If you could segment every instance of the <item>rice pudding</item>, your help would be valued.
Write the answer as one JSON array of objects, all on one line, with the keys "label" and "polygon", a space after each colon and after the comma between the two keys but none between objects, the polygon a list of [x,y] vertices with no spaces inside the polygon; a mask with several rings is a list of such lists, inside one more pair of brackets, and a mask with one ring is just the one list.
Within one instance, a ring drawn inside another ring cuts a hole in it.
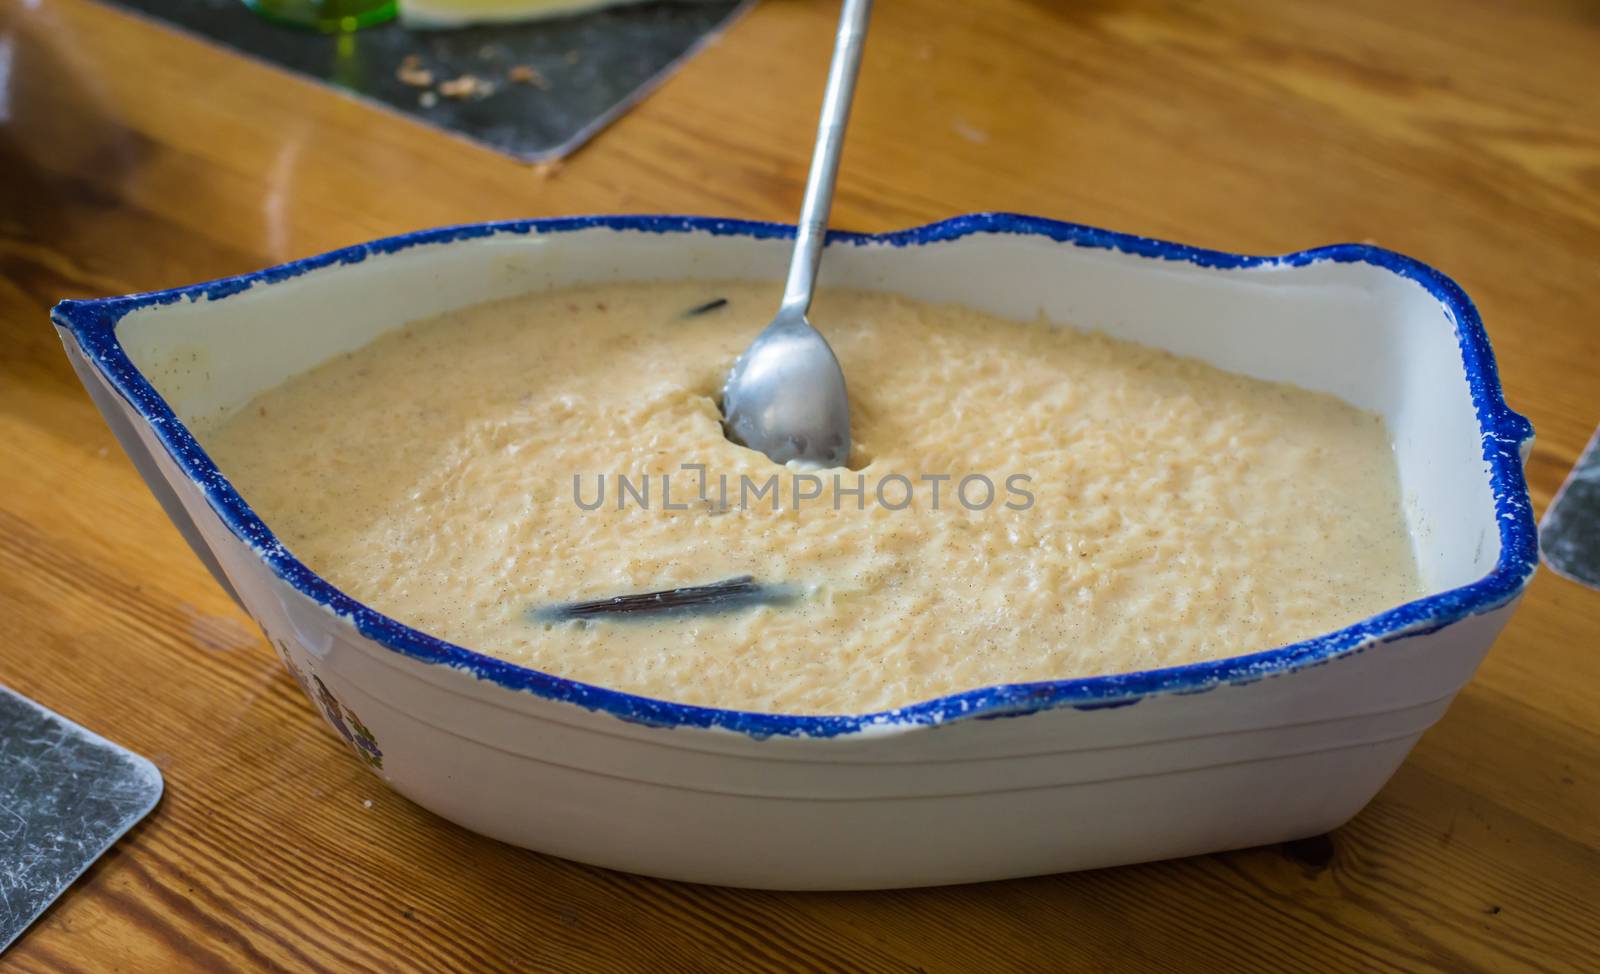
[{"label": "rice pudding", "polygon": [[[1020,322],[879,293],[823,292],[812,314],[837,353],[850,386],[855,445],[848,470],[791,470],[724,439],[716,397],[730,363],[777,308],[779,287],[764,282],[622,283],[533,294],[410,323],[266,392],[232,414],[196,424],[202,443],[249,504],[298,558],[342,590],[404,623],[474,650],[563,677],[668,700],[716,707],[804,714],[873,712],[990,684],[1052,680],[1172,666],[1263,650],[1329,632],[1422,594],[1400,505],[1393,449],[1382,419],[1328,395],[1233,374],[1197,361],[1048,321]],[[776,598],[699,611],[565,619],[553,606],[748,576]]]}]

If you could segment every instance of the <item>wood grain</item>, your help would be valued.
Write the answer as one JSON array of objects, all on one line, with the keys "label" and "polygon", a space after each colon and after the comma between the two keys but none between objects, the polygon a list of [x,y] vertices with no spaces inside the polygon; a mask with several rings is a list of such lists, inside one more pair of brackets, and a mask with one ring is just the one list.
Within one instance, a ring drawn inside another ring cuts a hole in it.
[{"label": "wood grain", "polygon": [[[44,310],[57,299],[180,285],[424,225],[582,212],[670,211],[785,219],[797,208],[834,14],[832,4],[768,0],[559,172],[543,178],[483,149],[85,0],[0,0],[0,268],[0,601],[0,681],[157,760],[169,782],[165,800],[0,960],[14,971],[779,970],[941,971],[1107,969],[1595,971],[1600,946],[1600,594],[1544,573],[1477,678],[1365,813],[1327,838],[1190,860],[963,888],[839,895],[738,892],[637,879],[504,847],[441,822],[384,790],[322,727],[258,635],[181,544],[70,374]],[[1571,0],[1177,4],[1120,0],[896,0],[879,4],[837,201],[836,224],[880,231],[983,208],[1026,211],[1233,250],[1270,252],[1371,238],[1446,269],[1475,297],[1495,341],[1509,398],[1540,431],[1528,472],[1541,511],[1599,419],[1600,25],[1592,5]]]}]

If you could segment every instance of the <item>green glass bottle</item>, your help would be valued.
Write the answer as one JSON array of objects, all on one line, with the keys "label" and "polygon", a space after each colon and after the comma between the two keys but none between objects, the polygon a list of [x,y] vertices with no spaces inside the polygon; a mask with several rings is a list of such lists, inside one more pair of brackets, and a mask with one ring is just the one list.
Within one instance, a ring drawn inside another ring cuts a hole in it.
[{"label": "green glass bottle", "polygon": [[397,0],[243,0],[245,5],[264,18],[277,23],[328,33],[350,32],[391,20],[397,13]]}]

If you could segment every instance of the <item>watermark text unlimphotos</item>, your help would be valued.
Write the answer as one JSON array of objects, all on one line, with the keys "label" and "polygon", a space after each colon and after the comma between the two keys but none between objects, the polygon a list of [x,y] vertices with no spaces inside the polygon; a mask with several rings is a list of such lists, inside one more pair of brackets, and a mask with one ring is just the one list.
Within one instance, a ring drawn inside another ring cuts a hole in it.
[{"label": "watermark text unlimphotos", "polygon": [[766,476],[710,474],[705,463],[684,463],[677,474],[573,474],[572,501],[583,511],[639,509],[673,511],[700,509],[722,512],[730,510],[828,508],[837,511],[852,507],[860,511],[875,507],[891,511],[913,509],[942,510],[955,505],[973,513],[996,508],[1022,512],[1033,507],[1032,476],[1015,472],[997,479],[983,473],[907,475],[893,472],[870,483],[864,473],[845,471],[805,472],[786,468]]}]

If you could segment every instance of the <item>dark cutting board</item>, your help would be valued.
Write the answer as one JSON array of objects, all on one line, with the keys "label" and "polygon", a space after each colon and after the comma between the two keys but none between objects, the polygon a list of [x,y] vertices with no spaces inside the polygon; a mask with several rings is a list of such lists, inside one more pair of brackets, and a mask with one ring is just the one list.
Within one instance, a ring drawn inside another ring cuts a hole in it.
[{"label": "dark cutting board", "polygon": [[1540,527],[1541,552],[1546,564],[1559,574],[1592,588],[1600,589],[1600,430],[1597,430],[1548,509]]},{"label": "dark cutting board", "polygon": [[0,686],[0,952],[16,939],[74,880],[154,807],[162,792],[162,777],[153,764],[7,689]]},{"label": "dark cutting board", "polygon": [[[660,0],[525,24],[491,25],[439,31],[412,31],[394,22],[343,35],[322,35],[266,22],[236,0],[107,0],[117,5],[236,49],[255,58],[316,79],[531,162],[553,161],[569,154],[662,81],[680,61],[690,55],[754,0]],[[495,85],[489,96],[459,100],[443,97],[423,99],[423,89],[402,84],[396,73],[409,54],[441,81],[470,74]],[[543,85],[509,82],[506,72],[516,64],[534,68]]]}]

